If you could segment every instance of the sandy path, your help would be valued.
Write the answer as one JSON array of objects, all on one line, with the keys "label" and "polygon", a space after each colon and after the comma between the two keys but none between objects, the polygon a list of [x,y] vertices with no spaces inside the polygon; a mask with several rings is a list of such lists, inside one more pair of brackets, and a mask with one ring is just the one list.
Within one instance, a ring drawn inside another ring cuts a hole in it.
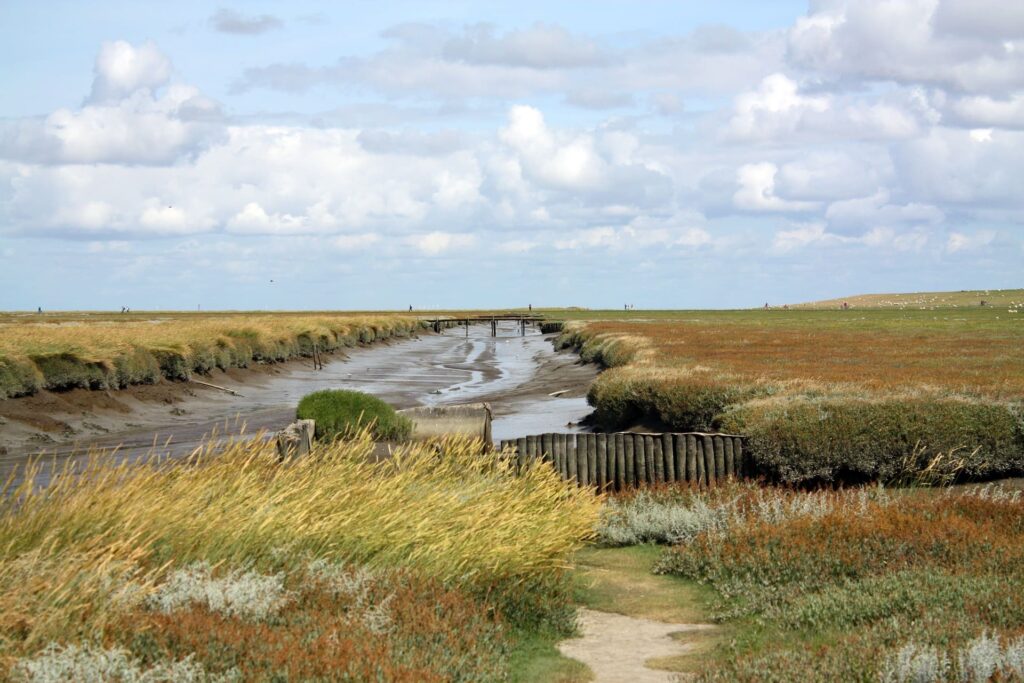
[{"label": "sandy path", "polygon": [[581,637],[559,642],[558,649],[563,655],[581,661],[593,671],[595,683],[661,683],[686,679],[685,674],[650,669],[644,665],[648,660],[685,654],[692,648],[690,644],[673,639],[669,634],[710,629],[711,625],[666,623],[583,608],[580,612]]}]

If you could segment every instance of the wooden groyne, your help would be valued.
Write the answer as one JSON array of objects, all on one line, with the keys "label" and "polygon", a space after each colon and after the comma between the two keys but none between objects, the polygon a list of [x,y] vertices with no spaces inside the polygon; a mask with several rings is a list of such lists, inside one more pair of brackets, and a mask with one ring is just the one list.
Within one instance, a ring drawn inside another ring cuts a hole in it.
[{"label": "wooden groyne", "polygon": [[549,462],[562,477],[579,485],[615,491],[652,484],[684,482],[712,485],[728,477],[743,477],[752,475],[742,436],[716,433],[643,433],[622,432],[606,434],[581,433],[577,434],[548,433],[500,441],[502,453],[510,454],[519,469],[537,460]]}]

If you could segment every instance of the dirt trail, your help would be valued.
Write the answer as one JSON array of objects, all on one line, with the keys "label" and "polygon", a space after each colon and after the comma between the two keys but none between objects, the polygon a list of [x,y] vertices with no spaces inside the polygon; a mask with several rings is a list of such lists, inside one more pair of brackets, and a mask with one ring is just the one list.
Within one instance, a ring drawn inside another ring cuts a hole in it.
[{"label": "dirt trail", "polygon": [[594,672],[594,683],[660,683],[687,679],[686,674],[648,668],[645,663],[651,660],[687,654],[694,648],[693,644],[674,639],[670,634],[713,629],[710,625],[666,623],[584,608],[580,610],[581,637],[563,641],[557,647],[563,655],[583,662]]}]

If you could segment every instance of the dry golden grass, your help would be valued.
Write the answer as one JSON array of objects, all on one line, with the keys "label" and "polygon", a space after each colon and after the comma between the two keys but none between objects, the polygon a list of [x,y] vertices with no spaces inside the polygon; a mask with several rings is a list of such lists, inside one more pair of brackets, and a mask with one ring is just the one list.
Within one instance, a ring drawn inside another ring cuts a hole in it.
[{"label": "dry golden grass", "polygon": [[326,314],[256,313],[183,314],[177,313],[127,314],[14,314],[0,314],[0,398],[30,394],[43,388],[57,390],[79,387],[97,389],[118,388],[133,384],[153,383],[165,379],[186,379],[193,371],[202,374],[216,368],[246,367],[255,362],[274,362],[311,354],[314,347],[326,351],[413,333],[422,325],[416,317],[387,314],[364,315]]},{"label": "dry golden grass", "polygon": [[499,609],[518,604],[525,614],[507,608],[509,620],[536,618],[536,613],[566,607],[544,599],[543,590],[569,567],[571,555],[592,535],[601,501],[591,493],[564,484],[546,464],[514,476],[503,459],[481,452],[481,443],[462,440],[402,447],[387,462],[371,462],[372,441],[365,435],[353,441],[320,446],[314,456],[279,465],[273,444],[259,439],[236,443],[219,452],[199,451],[186,463],[110,464],[110,454],[95,453],[83,471],[61,470],[46,489],[33,488],[31,475],[15,490],[6,490],[0,510],[0,656],[25,655],[51,640],[72,641],[94,634],[126,608],[132,608],[171,568],[198,561],[231,567],[254,567],[266,572],[289,571],[318,558],[382,569],[400,568],[484,595]]},{"label": "dry golden grass", "polygon": [[851,385],[868,392],[944,391],[999,399],[1024,398],[1024,325],[1014,320],[999,325],[994,315],[982,326],[973,326],[970,320],[933,327],[930,320],[886,318],[884,313],[864,322],[863,328],[836,311],[834,320],[801,320],[799,312],[777,317],[755,311],[747,313],[746,320],[739,318],[647,322],[603,321],[586,324],[584,335],[589,339],[604,338],[624,347],[618,350],[619,362],[613,357],[610,365],[628,364],[660,370],[703,373],[750,382],[768,381],[813,386]]}]

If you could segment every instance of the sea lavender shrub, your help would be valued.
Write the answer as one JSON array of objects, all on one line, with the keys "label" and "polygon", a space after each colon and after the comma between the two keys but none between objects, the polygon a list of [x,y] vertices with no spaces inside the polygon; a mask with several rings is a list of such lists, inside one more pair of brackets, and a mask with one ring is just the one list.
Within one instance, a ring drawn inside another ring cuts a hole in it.
[{"label": "sea lavender shrub", "polygon": [[758,471],[780,481],[794,483],[825,482],[892,478],[909,459],[919,470],[941,453],[960,475],[971,478],[1004,476],[1024,470],[1024,433],[1017,406],[978,403],[956,400],[907,399],[886,401],[847,400],[843,401],[815,400],[751,403],[728,410],[719,420],[724,430],[746,434],[748,450]]},{"label": "sea lavender shrub", "polygon": [[705,500],[696,497],[687,503],[658,495],[648,490],[642,490],[631,496],[610,499],[603,510],[597,533],[599,543],[610,546],[635,545],[645,543],[673,544],[688,541],[702,531],[707,531],[724,523],[729,513],[725,507],[714,507]]},{"label": "sea lavender shrub", "polygon": [[11,669],[12,679],[20,683],[65,683],[71,681],[78,683],[106,683],[113,681],[128,683],[231,683],[242,680],[237,674],[210,675],[191,657],[175,662],[160,662],[147,666],[122,648],[102,648],[91,645],[59,645],[53,644],[33,657],[19,659]]},{"label": "sea lavender shrub", "polygon": [[211,611],[253,620],[261,621],[273,616],[289,601],[290,597],[283,587],[283,574],[267,575],[252,571],[233,570],[220,577],[214,577],[209,563],[199,562],[173,572],[167,581],[146,597],[146,605],[151,609],[169,613],[194,604],[202,605]]},{"label": "sea lavender shrub", "polygon": [[671,548],[661,557],[656,570],[705,583],[716,590],[714,617],[736,627],[738,635],[730,650],[708,663],[699,680],[743,681],[920,680],[957,681],[1020,680],[1021,672],[1013,668],[1024,656],[1024,564],[1024,504],[1018,492],[991,485],[941,491],[920,490],[887,494],[875,487],[850,490],[801,492],[769,487],[748,495],[741,484],[708,505],[729,508],[726,520]]},{"label": "sea lavender shrub", "polygon": [[1024,679],[1024,638],[1002,640],[985,632],[952,652],[946,652],[937,647],[922,645],[912,642],[906,644],[887,659],[880,673],[881,683],[943,683],[947,681],[962,683],[986,683],[993,680],[1007,681]]}]

